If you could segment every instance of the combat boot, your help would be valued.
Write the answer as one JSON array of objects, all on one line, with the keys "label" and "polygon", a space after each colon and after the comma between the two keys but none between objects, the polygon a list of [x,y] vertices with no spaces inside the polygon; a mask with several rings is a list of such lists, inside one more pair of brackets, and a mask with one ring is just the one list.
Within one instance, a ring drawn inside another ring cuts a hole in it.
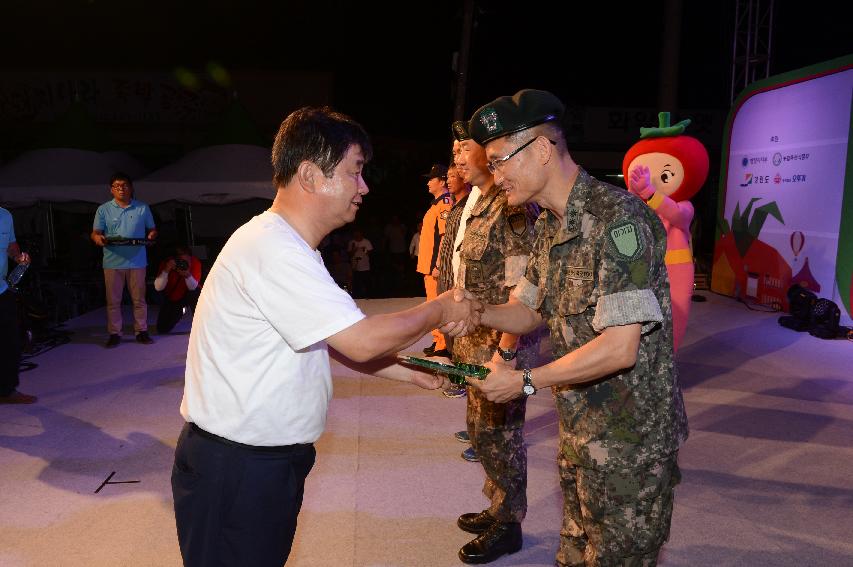
[{"label": "combat boot", "polygon": [[520,523],[514,522],[495,522],[489,529],[461,548],[458,555],[462,562],[468,564],[482,564],[491,562],[505,554],[513,554],[522,548],[523,541]]},{"label": "combat boot", "polygon": [[458,527],[464,531],[475,534],[480,534],[484,532],[494,524],[497,520],[489,514],[488,510],[484,510],[479,513],[467,513],[460,516],[457,521]]}]

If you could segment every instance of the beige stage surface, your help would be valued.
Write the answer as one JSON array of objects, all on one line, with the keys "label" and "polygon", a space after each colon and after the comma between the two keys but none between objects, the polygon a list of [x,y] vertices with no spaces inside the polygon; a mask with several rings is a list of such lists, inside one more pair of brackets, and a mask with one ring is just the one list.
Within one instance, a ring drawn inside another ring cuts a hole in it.
[{"label": "beige stage surface", "polygon": [[[778,327],[775,314],[753,311],[733,300],[705,293],[708,302],[694,304],[690,328],[677,359],[692,431],[679,457],[685,480],[678,489],[671,538],[661,556],[663,566],[853,566],[853,342],[825,341]],[[105,350],[104,312],[96,310],[67,323],[73,341],[31,359],[38,367],[21,375],[21,390],[41,397],[33,406],[0,406],[0,567],[143,567],[180,565],[169,482],[173,451],[182,422],[179,412],[189,320],[181,321],[174,335],[154,337],[157,343],[148,347],[126,340],[118,349]],[[334,365],[334,395],[326,430],[317,445],[318,461],[307,482],[305,499],[289,567],[447,567],[460,565],[456,551],[472,537],[455,527],[458,514],[484,509],[481,467],[459,458],[465,446],[452,438],[463,427],[466,401],[361,374]],[[529,513],[524,525],[524,549],[491,564],[497,566],[552,566],[560,529],[561,499],[556,470],[557,425],[551,393],[543,391],[530,399],[525,433],[529,458]],[[365,312],[374,313],[412,306],[422,298],[360,301]],[[410,352],[417,352],[429,342],[425,336]]]}]

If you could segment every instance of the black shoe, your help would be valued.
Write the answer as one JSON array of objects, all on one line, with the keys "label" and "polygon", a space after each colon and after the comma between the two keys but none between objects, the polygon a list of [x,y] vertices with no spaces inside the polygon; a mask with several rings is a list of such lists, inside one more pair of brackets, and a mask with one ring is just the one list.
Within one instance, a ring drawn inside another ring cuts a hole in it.
[{"label": "black shoe", "polygon": [[460,516],[457,521],[458,527],[464,531],[476,534],[481,534],[489,529],[497,520],[488,513],[488,510],[484,510],[479,513],[467,513]]},{"label": "black shoe", "polygon": [[495,522],[490,528],[475,539],[463,546],[458,553],[460,560],[467,564],[482,564],[491,562],[506,554],[511,554],[521,550],[523,541],[520,523],[513,523]]},{"label": "black shoe", "polygon": [[153,344],[153,338],[152,340],[147,331],[142,331],[136,335],[136,341],[143,344]]},{"label": "black shoe", "polygon": [[432,356],[436,346],[436,342],[431,342],[433,343],[429,346],[423,349],[423,353],[427,356]]},{"label": "black shoe", "polygon": [[443,349],[437,350],[433,350],[432,354],[429,356],[436,357],[440,357],[451,358],[451,355],[449,351],[445,348]]},{"label": "black shoe", "polygon": [[111,334],[108,340],[105,344],[105,348],[113,348],[118,346],[121,342],[121,336],[118,334]]}]

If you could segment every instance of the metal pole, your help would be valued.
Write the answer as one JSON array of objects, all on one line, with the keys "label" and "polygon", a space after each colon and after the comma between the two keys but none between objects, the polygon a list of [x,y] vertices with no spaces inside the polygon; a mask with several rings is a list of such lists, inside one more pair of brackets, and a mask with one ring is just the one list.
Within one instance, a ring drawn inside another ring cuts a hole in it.
[{"label": "metal pole", "polygon": [[681,34],[682,12],[682,0],[666,0],[665,5],[665,13],[664,17],[665,23],[660,61],[661,74],[660,75],[658,97],[658,111],[676,112],[678,108],[678,75]]},{"label": "metal pole", "polygon": [[185,217],[186,221],[187,241],[189,246],[194,246],[194,233],[192,225],[192,208],[191,204],[187,204],[186,213]]},{"label": "metal pole", "polygon": [[765,70],[765,78],[770,77],[770,63],[772,51],[771,49],[772,45],[773,26],[773,22],[774,0],[770,0],[769,7],[769,14],[767,38],[767,52]]},{"label": "metal pole", "polygon": [[463,120],[465,117],[465,105],[469,57],[474,7],[474,0],[465,0],[462,32],[457,71],[457,82],[456,97],[454,109],[454,120]]},{"label": "metal pole", "polygon": [[48,202],[47,217],[47,231],[48,257],[52,259],[56,257],[56,241],[53,210],[52,203]]},{"label": "metal pole", "polygon": [[754,14],[753,5],[753,0],[748,0],[747,36],[746,41],[746,50],[744,64],[744,83],[742,88],[746,88],[754,79],[753,74],[754,72],[751,64],[755,52],[753,44],[753,18]]},{"label": "metal pole", "polygon": [[740,0],[735,0],[734,29],[732,55],[732,67],[730,89],[730,102],[734,102],[736,92],[738,92],[736,87],[738,64],[738,45],[739,37],[738,32],[739,28],[740,8]]}]

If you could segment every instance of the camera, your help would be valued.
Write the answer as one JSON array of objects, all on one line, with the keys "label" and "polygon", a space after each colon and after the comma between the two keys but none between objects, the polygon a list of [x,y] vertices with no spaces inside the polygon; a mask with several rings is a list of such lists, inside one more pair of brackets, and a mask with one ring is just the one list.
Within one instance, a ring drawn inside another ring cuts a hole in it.
[{"label": "camera", "polygon": [[175,269],[178,270],[183,271],[188,270],[189,266],[189,264],[186,260],[179,258],[174,259],[175,265]]}]

